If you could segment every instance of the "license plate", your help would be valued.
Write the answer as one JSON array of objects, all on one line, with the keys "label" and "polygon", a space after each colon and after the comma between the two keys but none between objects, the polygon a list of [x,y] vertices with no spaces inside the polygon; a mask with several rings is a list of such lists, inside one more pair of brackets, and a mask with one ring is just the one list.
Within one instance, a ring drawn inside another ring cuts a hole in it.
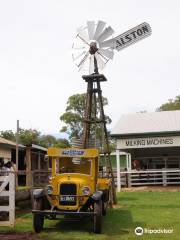
[{"label": "license plate", "polygon": [[67,202],[74,202],[75,200],[75,196],[61,196],[60,199],[60,201]]}]

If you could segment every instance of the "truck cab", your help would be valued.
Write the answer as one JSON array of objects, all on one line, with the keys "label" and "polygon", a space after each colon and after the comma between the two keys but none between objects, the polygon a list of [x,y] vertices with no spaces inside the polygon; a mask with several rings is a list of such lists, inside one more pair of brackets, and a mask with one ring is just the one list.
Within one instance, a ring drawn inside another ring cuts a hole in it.
[{"label": "truck cab", "polygon": [[99,177],[99,153],[97,149],[72,149],[48,148],[48,155],[49,159],[52,163],[52,171],[49,183],[44,189],[36,189],[33,194],[34,198],[33,219],[34,230],[39,233],[43,228],[44,218],[57,219],[59,215],[67,215],[83,217],[89,217],[93,218],[94,228],[93,227],[95,233],[100,233],[102,225],[102,215],[105,215],[108,204],[110,200],[109,197],[111,189],[111,179]]}]

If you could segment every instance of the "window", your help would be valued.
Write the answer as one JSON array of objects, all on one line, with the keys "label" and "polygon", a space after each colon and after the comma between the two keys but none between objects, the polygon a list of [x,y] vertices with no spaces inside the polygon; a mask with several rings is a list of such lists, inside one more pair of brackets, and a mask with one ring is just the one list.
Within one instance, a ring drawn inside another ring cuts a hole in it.
[{"label": "window", "polygon": [[91,159],[81,158],[63,158],[59,160],[59,173],[77,173],[89,175],[91,174],[91,166],[92,162]]}]

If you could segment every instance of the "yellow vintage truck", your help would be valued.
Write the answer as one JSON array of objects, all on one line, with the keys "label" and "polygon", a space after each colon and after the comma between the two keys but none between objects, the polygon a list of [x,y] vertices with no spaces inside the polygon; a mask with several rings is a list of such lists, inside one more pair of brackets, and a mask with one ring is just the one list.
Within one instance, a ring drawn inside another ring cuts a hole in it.
[{"label": "yellow vintage truck", "polygon": [[102,215],[106,215],[106,210],[110,201],[110,194],[112,190],[112,184],[111,179],[99,177],[99,153],[97,149],[70,149],[48,148],[48,155],[49,159],[52,163],[52,175],[48,185],[43,189],[34,189],[33,196],[34,201],[32,213],[33,213],[33,225],[35,232],[39,232],[43,230],[44,219],[57,219],[60,215],[83,218],[84,217],[89,217],[93,219],[93,231],[96,233],[101,233],[102,225]]}]

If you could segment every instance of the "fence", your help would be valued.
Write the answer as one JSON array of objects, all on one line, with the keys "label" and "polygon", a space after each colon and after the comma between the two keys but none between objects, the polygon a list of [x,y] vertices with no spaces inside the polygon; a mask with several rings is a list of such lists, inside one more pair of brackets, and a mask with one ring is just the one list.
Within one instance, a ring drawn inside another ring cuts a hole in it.
[{"label": "fence", "polygon": [[157,170],[151,169],[153,170],[139,171],[133,171],[135,170],[129,171],[121,171],[120,173],[119,180],[119,184],[117,181],[117,173],[114,169],[115,182],[119,190],[120,190],[121,186],[124,187],[138,186],[157,185],[167,186],[168,185],[180,185],[180,169],[165,169]]},{"label": "fence", "polygon": [[30,171],[20,170],[14,174],[19,177],[18,178],[18,186],[38,187],[42,187],[49,183],[49,178],[51,175],[51,170],[32,170]]},{"label": "fence", "polygon": [[[164,186],[171,185],[180,185],[180,169],[161,169],[157,170],[153,169],[148,169],[150,170],[140,171],[133,170],[129,171],[121,171],[120,174],[120,183],[122,187],[140,186],[155,185],[160,185]],[[31,187],[35,187],[44,186],[49,183],[49,178],[51,175],[51,170],[35,170],[31,171],[18,171],[18,176],[29,174],[30,176],[31,182],[29,186]],[[113,171],[115,183],[117,186],[117,172],[116,168],[113,168]],[[107,176],[105,170],[102,175],[102,173],[100,173],[100,177],[103,176],[103,177]],[[24,185],[27,185],[25,181]]]},{"label": "fence", "polygon": [[[15,174],[11,172],[9,172],[7,176],[0,176],[0,199],[4,198],[8,198],[8,200],[6,201],[8,205],[2,204],[2,202],[1,200],[0,207],[0,214],[3,214],[3,218],[4,216],[5,220],[0,221],[0,226],[10,226],[14,227],[15,223]],[[2,172],[1,172],[2,174],[4,173]]]}]

